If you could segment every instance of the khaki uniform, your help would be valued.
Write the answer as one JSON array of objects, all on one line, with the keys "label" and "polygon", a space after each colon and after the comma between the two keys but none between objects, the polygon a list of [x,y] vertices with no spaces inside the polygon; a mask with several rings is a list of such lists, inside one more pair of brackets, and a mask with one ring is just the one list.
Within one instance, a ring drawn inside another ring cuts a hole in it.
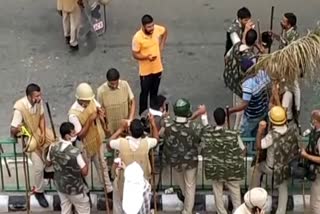
[{"label": "khaki uniform", "polygon": [[44,169],[46,168],[44,160],[44,152],[54,140],[53,134],[50,129],[46,128],[46,138],[44,144],[40,146],[40,131],[39,127],[40,123],[40,119],[44,112],[43,106],[42,102],[33,106],[32,107],[30,103],[27,98],[28,97],[23,97],[14,104],[14,111],[13,118],[11,124],[12,127],[17,127],[20,125],[24,125],[29,132],[36,140],[38,144],[37,149],[33,152],[31,152],[31,158],[33,165],[34,176],[34,180],[35,192],[42,193],[44,190],[44,179],[43,177],[44,173]]},{"label": "khaki uniform", "polygon": [[[86,154],[87,158],[93,160],[98,175],[101,183],[104,181],[104,186],[106,186],[108,192],[112,192],[112,185],[109,176],[108,171],[108,167],[104,158],[104,154],[105,148],[103,144],[103,140],[105,139],[105,134],[99,119],[97,119],[94,124],[90,127],[86,136],[83,140],[83,144],[82,145]],[[85,109],[81,109],[81,108],[77,102],[73,105],[69,111],[69,121],[75,125],[76,132],[80,131],[76,129],[79,125],[78,123],[74,124],[75,122],[75,115],[82,127],[88,119],[91,114],[97,109],[97,105],[95,101],[91,101],[89,105]],[[101,166],[103,169],[103,176],[101,173]],[[88,184],[89,174],[86,178]],[[101,163],[100,165],[99,155],[101,158]],[[89,172],[90,170],[91,164],[89,164]]]},{"label": "khaki uniform", "polygon": [[119,80],[118,88],[114,90],[109,87],[107,82],[105,83],[98,88],[97,93],[97,100],[106,111],[106,115],[108,122],[108,128],[112,134],[117,131],[120,125],[122,119],[128,119],[130,112],[130,103],[134,98],[132,91],[127,81]]},{"label": "khaki uniform", "polygon": [[70,36],[70,40],[69,42],[71,46],[77,46],[78,44],[78,38],[81,21],[81,9],[79,5],[78,4],[78,0],[57,0],[57,9],[58,11],[62,11],[62,20],[64,35],[66,37]]},{"label": "khaki uniform", "polygon": [[[119,150],[119,156],[126,166],[136,161],[141,167],[144,173],[144,176],[146,180],[150,181],[151,175],[151,167],[149,159],[149,150],[154,147],[157,143],[156,139],[145,137],[147,138],[138,139],[130,137],[125,138],[121,138],[114,140],[110,141],[110,146],[111,148]],[[124,170],[119,170],[116,177],[114,182],[113,201],[113,213],[120,214],[124,213],[122,206],[123,193],[124,177]]]}]

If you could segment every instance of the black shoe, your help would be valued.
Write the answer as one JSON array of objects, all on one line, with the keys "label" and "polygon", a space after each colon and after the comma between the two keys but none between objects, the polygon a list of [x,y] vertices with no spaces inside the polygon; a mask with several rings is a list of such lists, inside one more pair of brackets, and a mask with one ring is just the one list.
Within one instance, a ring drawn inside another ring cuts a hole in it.
[{"label": "black shoe", "polygon": [[180,188],[177,192],[177,195],[178,199],[184,203],[185,199],[184,194],[183,196],[182,192]]},{"label": "black shoe", "polygon": [[87,195],[89,198],[90,208],[92,208],[92,203],[90,195],[90,192],[88,192]]},{"label": "black shoe", "polygon": [[79,46],[78,45],[74,46],[69,45],[71,46],[70,47],[71,51],[78,51],[79,50]]},{"label": "black shoe", "polygon": [[48,202],[45,197],[44,193],[39,193],[35,192],[34,194],[36,199],[38,200],[40,206],[44,208],[48,208],[49,206]]},{"label": "black shoe", "polygon": [[66,36],[68,37],[65,37],[66,43],[68,46],[70,43],[70,36]]}]

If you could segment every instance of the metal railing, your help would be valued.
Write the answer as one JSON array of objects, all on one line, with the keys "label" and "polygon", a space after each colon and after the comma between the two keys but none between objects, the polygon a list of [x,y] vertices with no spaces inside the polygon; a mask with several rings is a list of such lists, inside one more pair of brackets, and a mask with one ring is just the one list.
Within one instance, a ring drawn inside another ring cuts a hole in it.
[{"label": "metal railing", "polygon": [[[26,190],[25,179],[23,171],[22,160],[23,154],[21,151],[21,144],[17,144],[16,140],[12,138],[2,138],[0,141],[0,146],[6,146],[6,152],[0,153],[0,172],[1,186],[0,190],[6,192],[23,192]],[[242,138],[247,147],[247,155],[244,159],[246,168],[245,172],[245,176],[242,183],[243,188],[249,184],[251,176],[250,167],[253,157],[256,153],[254,145],[255,143],[255,138]],[[177,187],[172,175],[172,168],[164,167],[161,174],[161,179],[159,179],[159,175],[156,175],[156,184],[158,184],[158,190],[162,191],[170,187]],[[197,191],[206,190],[212,190],[212,182],[205,179],[203,167],[203,162],[199,160],[197,183]],[[103,187],[100,183],[97,174],[93,168],[92,163],[90,169],[91,173],[88,184],[91,191],[103,191]],[[301,181],[292,180],[290,186],[290,191],[301,191]],[[106,152],[105,157],[110,166],[113,162],[113,152]],[[46,191],[53,192],[55,190],[51,180],[46,180],[47,184]],[[266,177],[264,184],[266,189],[270,189],[271,185],[271,178]],[[9,177],[6,168],[5,162],[8,162],[8,167],[11,172],[11,177]],[[30,166],[29,178],[32,177],[32,166]],[[303,137],[302,143],[307,143],[308,139]],[[28,159],[28,164],[32,164],[29,158]],[[309,185],[307,183],[306,188],[308,189]]]}]

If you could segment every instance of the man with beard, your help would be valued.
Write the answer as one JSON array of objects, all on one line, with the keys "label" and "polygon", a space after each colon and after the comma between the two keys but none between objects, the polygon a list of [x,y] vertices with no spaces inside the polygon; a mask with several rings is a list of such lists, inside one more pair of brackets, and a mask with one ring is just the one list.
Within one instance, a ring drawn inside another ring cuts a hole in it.
[{"label": "man with beard", "polygon": [[150,15],[144,15],[141,20],[142,22],[142,28],[133,36],[132,43],[132,54],[134,58],[138,61],[139,65],[139,70],[141,90],[140,94],[139,107],[139,116],[148,108],[148,98],[150,94],[150,104],[155,100],[158,93],[163,67],[161,58],[163,49],[167,38],[167,31],[165,27],[158,25],[154,24],[153,19]]},{"label": "man with beard", "polygon": [[44,182],[44,170],[46,166],[43,158],[44,148],[53,142],[54,138],[51,130],[46,128],[45,121],[44,110],[41,95],[41,88],[36,84],[32,83],[27,86],[26,91],[26,96],[18,100],[14,105],[14,111],[10,130],[12,137],[17,137],[22,130],[22,126],[24,126],[35,140],[36,144],[35,146],[29,145],[27,151],[31,153],[31,159],[33,164],[34,176],[34,188],[33,192],[40,205],[45,208],[50,207],[45,197],[44,192],[45,183]]},{"label": "man with beard", "polygon": [[232,47],[234,45],[239,42],[243,41],[243,37],[244,38],[247,31],[253,28],[253,23],[251,20],[251,14],[248,8],[244,7],[243,7],[238,10],[237,15],[237,19],[234,20],[231,25],[228,29],[227,32],[227,36],[225,52],[225,56]]},{"label": "man with beard", "polygon": [[[288,12],[290,13],[284,13],[283,18],[280,23],[282,30],[281,35],[275,34],[277,33],[272,33],[274,38],[280,42],[279,49],[281,49],[288,45],[299,38],[299,34],[297,31],[297,25],[296,27],[297,22],[297,18],[295,14]],[[299,116],[300,110],[301,93],[300,86],[298,80],[296,80],[291,90],[293,92],[295,103],[295,109],[297,113],[297,117]],[[301,78],[303,75],[303,70],[301,73]],[[297,120],[298,122],[298,118],[294,118]]]},{"label": "man with beard", "polygon": [[[77,86],[76,92],[76,100],[69,110],[69,121],[74,125],[77,136],[81,141],[85,158],[91,160],[92,160],[94,164],[101,183],[103,183],[108,193],[108,198],[112,198],[112,191],[113,191],[108,172],[108,168],[106,162],[104,158],[104,154],[105,148],[103,144],[103,140],[105,139],[106,129],[106,124],[104,123],[105,113],[100,104],[95,100],[95,96],[92,89],[90,85],[86,83],[82,83]],[[86,176],[87,184],[89,176]],[[88,167],[91,167],[90,161]],[[90,196],[89,192],[87,196]]]},{"label": "man with beard", "polygon": [[298,39],[299,35],[297,31],[297,25],[296,27],[297,19],[297,18],[295,14],[291,13],[285,13],[283,16],[283,18],[280,23],[282,28],[281,36],[275,33],[273,33],[274,38],[280,42],[279,50],[280,49],[281,49],[288,45],[292,42]]}]

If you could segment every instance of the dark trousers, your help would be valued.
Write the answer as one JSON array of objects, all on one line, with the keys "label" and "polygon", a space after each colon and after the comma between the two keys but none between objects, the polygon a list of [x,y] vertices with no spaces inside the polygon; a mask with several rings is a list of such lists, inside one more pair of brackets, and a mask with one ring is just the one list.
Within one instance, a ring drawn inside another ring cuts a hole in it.
[{"label": "dark trousers", "polygon": [[141,89],[139,103],[139,115],[141,115],[148,107],[148,97],[150,93],[150,103],[154,102],[158,94],[159,85],[160,85],[162,71],[161,73],[146,75],[148,76],[140,76],[140,83]]}]

